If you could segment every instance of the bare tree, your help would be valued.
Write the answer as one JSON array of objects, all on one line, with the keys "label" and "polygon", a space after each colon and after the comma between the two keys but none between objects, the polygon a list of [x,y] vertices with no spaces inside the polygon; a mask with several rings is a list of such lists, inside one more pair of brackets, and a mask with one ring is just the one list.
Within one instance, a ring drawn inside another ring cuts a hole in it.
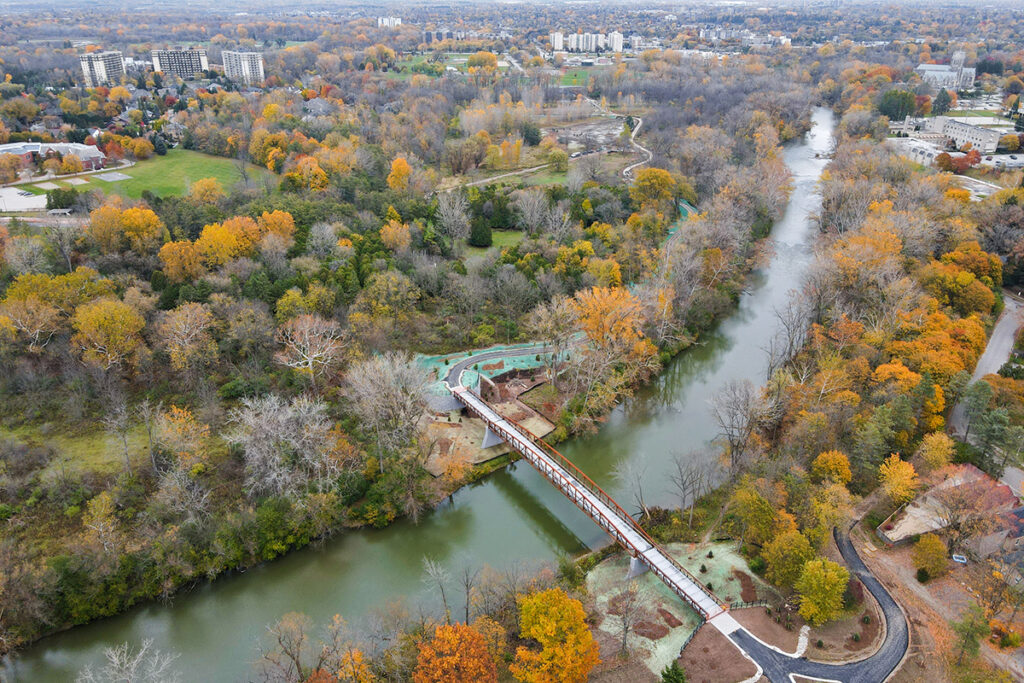
[{"label": "bare tree", "polygon": [[636,462],[628,460],[619,463],[614,470],[615,477],[626,484],[633,499],[644,519],[649,519],[651,515],[650,510],[646,503],[644,492],[644,476],[648,467],[645,461]]},{"label": "bare tree", "polygon": [[527,330],[545,344],[546,353],[542,360],[547,368],[548,376],[554,387],[558,388],[558,370],[563,361],[565,353],[570,346],[575,332],[576,324],[575,310],[567,297],[560,296],[550,301],[539,305],[530,313],[527,322]]},{"label": "bare tree", "polygon": [[315,391],[317,384],[316,379],[325,374],[338,365],[348,344],[345,334],[338,323],[312,314],[304,314],[289,320],[278,329],[278,340],[285,348],[274,356],[277,362],[307,375]]},{"label": "bare tree", "polygon": [[674,467],[669,477],[679,498],[680,512],[688,508],[689,512],[688,526],[692,529],[693,515],[696,502],[702,495],[712,488],[714,473],[714,464],[705,453],[696,452],[678,453],[673,456],[673,463]]},{"label": "bare tree", "polygon": [[731,474],[735,474],[741,466],[749,443],[764,409],[764,404],[757,388],[748,380],[730,380],[711,400],[712,413],[719,426],[721,437],[726,441],[729,464]]},{"label": "bare tree", "polygon": [[46,238],[53,250],[62,257],[69,272],[73,270],[71,258],[74,251],[74,247],[83,233],[82,224],[77,221],[60,221],[46,228]]},{"label": "bare tree", "polygon": [[182,679],[180,674],[171,667],[179,656],[175,653],[164,653],[154,647],[152,639],[145,639],[138,650],[132,649],[127,641],[115,647],[104,648],[105,665],[98,669],[94,669],[89,665],[76,676],[76,683],[176,683]]},{"label": "bare tree", "polygon": [[472,604],[476,587],[480,574],[480,569],[467,561],[463,566],[458,576],[458,581],[463,591],[465,602],[464,623],[469,624]]},{"label": "bare tree", "polygon": [[125,470],[131,471],[129,453],[128,438],[131,428],[130,417],[126,402],[123,396],[115,395],[112,400],[105,415],[102,419],[102,423],[112,441],[119,444],[124,460]]},{"label": "bare tree", "polygon": [[393,352],[371,357],[352,366],[345,378],[345,392],[352,404],[352,409],[367,430],[373,433],[376,442],[380,471],[384,472],[384,459],[386,454],[394,454],[407,445],[416,433],[418,420],[425,409],[429,377],[426,371],[405,354]]},{"label": "bare tree", "polygon": [[157,470],[156,450],[155,431],[158,417],[162,411],[162,401],[155,404],[147,398],[144,398],[136,408],[136,414],[142,421],[147,433],[147,443],[153,469]]},{"label": "bare tree", "polygon": [[438,195],[437,215],[439,232],[450,240],[454,252],[458,252],[461,242],[469,236],[470,230],[469,207],[468,202],[460,190],[456,190],[449,192],[444,192]]},{"label": "bare tree", "polygon": [[493,298],[502,310],[506,325],[507,341],[510,341],[512,328],[515,320],[518,315],[529,308],[536,296],[536,289],[522,273],[513,264],[506,264],[497,271],[494,280]]},{"label": "bare tree", "polygon": [[516,191],[513,196],[513,203],[516,213],[516,223],[527,235],[535,235],[543,231],[548,220],[549,204],[548,198],[543,190],[535,188]]},{"label": "bare tree", "polygon": [[160,484],[156,499],[165,505],[176,514],[182,516],[188,521],[205,518],[208,514],[210,493],[202,484],[181,468],[171,467],[161,475]]},{"label": "bare tree", "polygon": [[346,665],[350,666],[355,646],[349,635],[345,621],[337,615],[321,631],[319,638],[314,636],[314,625],[309,617],[300,613],[287,613],[276,623],[267,627],[265,638],[260,645],[256,668],[259,679],[269,683],[302,683],[311,672],[328,671],[336,674],[340,680],[353,680],[344,677]]},{"label": "bare tree", "polygon": [[609,600],[608,611],[616,617],[616,623],[620,638],[620,657],[627,657],[630,637],[634,629],[641,620],[643,615],[643,606],[637,583],[633,580],[627,587]]},{"label": "bare tree", "polygon": [[442,565],[428,556],[424,556],[423,560],[423,564],[425,575],[423,579],[424,583],[437,589],[441,598],[445,613],[446,624],[451,624],[451,613],[447,598],[446,586],[450,582],[451,576],[447,569]]}]

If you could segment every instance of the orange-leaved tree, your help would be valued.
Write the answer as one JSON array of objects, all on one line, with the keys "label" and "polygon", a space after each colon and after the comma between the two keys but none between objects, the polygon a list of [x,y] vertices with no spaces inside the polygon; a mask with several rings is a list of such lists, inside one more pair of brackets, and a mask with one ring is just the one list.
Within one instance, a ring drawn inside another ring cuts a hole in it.
[{"label": "orange-leaved tree", "polygon": [[497,681],[496,667],[483,636],[471,627],[461,623],[438,626],[431,640],[420,644],[417,666],[413,673],[413,682],[418,683],[485,683]]},{"label": "orange-leaved tree", "polygon": [[591,670],[600,662],[598,646],[585,622],[585,613],[581,602],[572,598],[558,587],[533,594],[523,599],[520,605],[521,637],[537,641],[540,645],[540,650],[521,647],[517,650],[514,663],[509,667],[513,677],[524,683],[547,683],[552,680],[561,683],[581,683],[586,680]]}]

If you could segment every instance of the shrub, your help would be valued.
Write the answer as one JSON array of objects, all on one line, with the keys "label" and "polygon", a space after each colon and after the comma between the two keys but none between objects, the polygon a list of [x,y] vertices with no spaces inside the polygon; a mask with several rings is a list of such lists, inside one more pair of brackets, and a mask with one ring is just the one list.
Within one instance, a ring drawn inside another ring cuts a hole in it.
[{"label": "shrub", "polygon": [[861,637],[859,633],[854,633],[852,636],[852,640],[855,642],[859,642]]},{"label": "shrub", "polygon": [[930,578],[929,574],[927,570],[923,568],[919,568],[916,573],[917,580],[921,583],[926,583]]},{"label": "shrub", "polygon": [[819,639],[818,639],[816,643],[816,647],[820,649],[824,648],[824,644],[823,640]]},{"label": "shrub", "polygon": [[866,624],[870,624],[871,620],[870,614],[869,616],[865,614],[862,618],[862,623]]},{"label": "shrub", "polygon": [[703,564],[701,564],[699,569],[700,573],[706,573],[707,571],[707,569],[705,565]]}]

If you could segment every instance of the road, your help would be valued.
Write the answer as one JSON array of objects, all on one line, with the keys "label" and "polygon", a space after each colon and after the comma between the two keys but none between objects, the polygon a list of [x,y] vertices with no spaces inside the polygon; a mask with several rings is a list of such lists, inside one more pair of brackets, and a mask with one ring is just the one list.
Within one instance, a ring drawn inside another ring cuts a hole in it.
[{"label": "road", "polygon": [[841,555],[852,573],[859,579],[879,603],[885,618],[885,638],[880,648],[872,655],[862,660],[839,664],[828,664],[791,656],[769,647],[742,628],[727,636],[754,660],[768,679],[774,683],[790,683],[792,675],[846,683],[881,683],[899,666],[909,646],[909,629],[904,614],[892,597],[866,567],[850,541],[848,533],[834,529],[834,536]]},{"label": "road", "polygon": [[[643,123],[643,119],[639,117],[634,117],[635,124],[632,129],[630,137],[630,142],[634,149],[638,151],[645,158],[640,161],[630,165],[623,169],[621,173],[626,180],[632,180],[633,170],[639,167],[650,163],[653,157],[653,152],[636,142],[635,138]],[[591,98],[586,98],[588,102],[604,115],[624,119],[627,117],[612,112],[601,106],[601,104]]]},{"label": "road", "polygon": [[[998,319],[984,351],[977,364],[971,379],[976,381],[986,375],[996,373],[1009,358],[1013,347],[1016,333],[1024,323],[1024,304],[1014,296],[1004,295],[1004,310]],[[962,435],[966,430],[966,418],[963,403],[959,402],[954,408],[951,414],[949,424],[950,431],[955,435]]]}]

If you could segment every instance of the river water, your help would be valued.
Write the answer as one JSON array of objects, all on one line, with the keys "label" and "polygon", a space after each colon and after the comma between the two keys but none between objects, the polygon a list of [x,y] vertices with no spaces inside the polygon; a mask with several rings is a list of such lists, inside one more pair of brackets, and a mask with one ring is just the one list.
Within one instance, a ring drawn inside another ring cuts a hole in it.
[{"label": "river water", "polygon": [[[188,681],[230,681],[250,679],[257,642],[266,625],[293,611],[306,613],[317,623],[326,623],[336,613],[357,624],[366,613],[402,597],[411,603],[427,600],[421,560],[427,555],[456,572],[464,565],[506,567],[513,563],[540,563],[607,544],[605,534],[525,462],[519,462],[458,493],[415,525],[402,520],[383,530],[362,530],[344,534],[318,548],[308,548],[249,571],[221,579],[176,597],[171,605],[152,604],[42,640],[0,671],[0,675],[26,681],[66,681],[87,664],[101,662],[103,648],[129,641],[135,644],[149,637],[162,650],[182,653],[176,665]],[[766,266],[754,272],[735,312],[699,345],[681,354],[650,384],[615,409],[596,434],[564,442],[559,449],[628,509],[633,509],[628,485],[614,476],[615,468],[628,460],[644,468],[647,504],[673,505],[675,499],[667,484],[673,453],[695,451],[716,437],[717,428],[709,410],[709,399],[729,380],[746,378],[759,385],[765,378],[765,348],[776,327],[775,313],[798,285],[807,262],[814,229],[809,219],[820,203],[814,190],[831,150],[833,121],[828,109],[814,111],[814,127],[801,142],[785,147],[784,157],[796,184],[784,217],[776,224],[769,239],[774,251]]]}]

